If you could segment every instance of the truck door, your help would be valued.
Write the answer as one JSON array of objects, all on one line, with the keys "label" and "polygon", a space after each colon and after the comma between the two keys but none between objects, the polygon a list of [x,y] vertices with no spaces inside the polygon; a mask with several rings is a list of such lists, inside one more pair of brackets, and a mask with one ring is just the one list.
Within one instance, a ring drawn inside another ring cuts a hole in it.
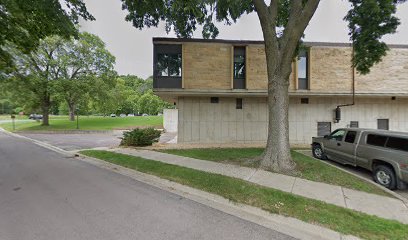
[{"label": "truck door", "polygon": [[357,143],[357,131],[350,130],[349,132],[348,130],[343,140],[337,144],[338,150],[338,159],[343,163],[351,164],[351,165],[355,166],[355,151]]},{"label": "truck door", "polygon": [[346,132],[344,129],[338,129],[333,132],[328,136],[324,142],[324,151],[328,158],[332,160],[339,161],[340,161],[340,156],[339,149]]}]

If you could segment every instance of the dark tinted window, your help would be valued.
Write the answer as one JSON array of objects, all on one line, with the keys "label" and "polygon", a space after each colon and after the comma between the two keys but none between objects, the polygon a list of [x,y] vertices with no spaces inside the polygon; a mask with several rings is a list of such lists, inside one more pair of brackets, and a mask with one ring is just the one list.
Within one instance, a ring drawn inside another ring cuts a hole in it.
[{"label": "dark tinted window", "polygon": [[239,79],[245,79],[245,47],[234,47],[234,78]]},{"label": "dark tinted window", "polygon": [[356,138],[357,132],[355,131],[348,131],[347,133],[344,141],[350,143],[354,143]]},{"label": "dark tinted window", "polygon": [[367,144],[377,146],[384,146],[387,139],[387,137],[385,136],[377,135],[373,134],[369,134],[367,137]]},{"label": "dark tinted window", "polygon": [[404,151],[408,151],[408,139],[393,137],[389,137],[388,141],[387,142],[386,147],[392,148],[395,149]]}]

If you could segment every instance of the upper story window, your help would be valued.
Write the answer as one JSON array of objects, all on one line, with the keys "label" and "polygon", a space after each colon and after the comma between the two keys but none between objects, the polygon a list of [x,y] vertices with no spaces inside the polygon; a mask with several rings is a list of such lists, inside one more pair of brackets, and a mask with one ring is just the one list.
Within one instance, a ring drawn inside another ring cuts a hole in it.
[{"label": "upper story window", "polygon": [[246,89],[245,82],[246,68],[245,64],[246,60],[246,47],[244,46],[235,46],[234,49],[234,54],[233,71],[234,89]]},{"label": "upper story window", "polygon": [[182,88],[181,76],[182,78],[182,46],[179,44],[155,44],[154,47],[154,83],[153,81],[154,88]]},{"label": "upper story window", "polygon": [[297,65],[298,63],[298,89],[305,90],[309,89],[308,69],[309,60],[308,58],[308,54],[307,50],[301,50],[299,53],[298,60]]}]

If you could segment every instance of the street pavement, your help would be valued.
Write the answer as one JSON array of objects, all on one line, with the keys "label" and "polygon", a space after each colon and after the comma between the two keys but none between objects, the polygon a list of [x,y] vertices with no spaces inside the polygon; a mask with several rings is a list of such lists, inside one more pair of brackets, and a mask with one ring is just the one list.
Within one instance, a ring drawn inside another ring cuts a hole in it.
[{"label": "street pavement", "polygon": [[227,214],[209,207],[105,169],[57,153],[34,144],[29,141],[9,136],[0,131],[0,240],[24,240],[85,239],[89,240],[120,239],[235,239],[294,239],[283,234]]},{"label": "street pavement", "polygon": [[71,151],[101,147],[117,147],[120,143],[122,135],[123,135],[121,131],[116,131],[111,133],[86,133],[82,134],[50,133],[20,133],[18,134],[26,137],[44,142],[62,149],[67,151]]}]

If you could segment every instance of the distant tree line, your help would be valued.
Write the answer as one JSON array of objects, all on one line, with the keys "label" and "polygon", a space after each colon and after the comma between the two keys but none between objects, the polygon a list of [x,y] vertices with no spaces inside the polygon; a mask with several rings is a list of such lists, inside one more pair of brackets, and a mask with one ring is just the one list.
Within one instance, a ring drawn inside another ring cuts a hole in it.
[{"label": "distant tree line", "polygon": [[49,125],[48,114],[68,114],[71,121],[75,119],[75,114],[93,114],[108,115],[113,113],[118,114],[142,114],[157,115],[163,108],[173,106],[163,101],[152,93],[152,78],[144,79],[132,75],[120,76],[114,71],[115,57],[106,49],[103,41],[97,36],[85,32],[79,34],[77,38],[65,38],[55,35],[40,40],[37,48],[29,53],[22,51],[12,43],[1,47],[12,57],[13,69],[6,72],[2,72],[0,84],[0,114],[9,113],[17,113],[22,111],[26,113],[43,113],[43,125]]}]

